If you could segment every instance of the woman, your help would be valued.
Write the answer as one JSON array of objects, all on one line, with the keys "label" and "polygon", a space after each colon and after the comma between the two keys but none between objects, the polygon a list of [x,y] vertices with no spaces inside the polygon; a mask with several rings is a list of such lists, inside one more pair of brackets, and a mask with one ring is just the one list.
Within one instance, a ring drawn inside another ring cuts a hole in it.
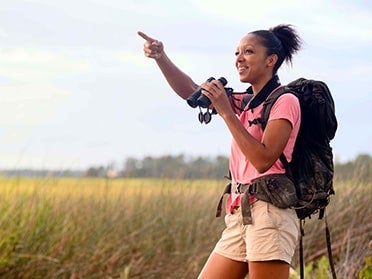
[{"label": "woman", "polygon": [[[223,119],[233,138],[231,147],[230,168],[233,185],[231,193],[226,203],[225,229],[198,278],[243,278],[249,273],[249,279],[270,278],[288,278],[291,260],[296,246],[299,233],[298,221],[294,208],[280,209],[269,203],[256,199],[253,195],[249,196],[252,223],[247,225],[243,221],[241,210],[241,200],[243,195],[239,190],[239,185],[248,184],[260,177],[271,174],[284,174],[285,169],[279,158],[282,152],[290,162],[300,123],[300,108],[298,100],[293,94],[283,94],[275,103],[271,110],[269,119],[264,132],[260,125],[252,125],[253,120],[260,117],[264,101],[269,94],[281,86],[276,73],[284,61],[292,63],[292,56],[300,49],[301,40],[292,25],[279,25],[268,30],[260,30],[249,33],[242,38],[237,47],[235,64],[241,82],[251,84],[248,90],[255,95],[243,110],[239,110],[242,99],[233,95],[228,97],[222,84],[217,80],[201,84],[202,93],[210,99],[212,106]],[[197,89],[198,85],[186,74],[179,69],[168,57],[161,42],[151,38],[141,32],[137,33],[145,39],[144,52],[146,56],[154,59],[171,87],[180,96],[185,99]]]}]

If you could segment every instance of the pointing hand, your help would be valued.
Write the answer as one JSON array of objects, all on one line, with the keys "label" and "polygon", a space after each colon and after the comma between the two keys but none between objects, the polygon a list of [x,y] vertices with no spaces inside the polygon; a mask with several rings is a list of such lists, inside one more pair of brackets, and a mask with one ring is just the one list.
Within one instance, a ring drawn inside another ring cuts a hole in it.
[{"label": "pointing hand", "polygon": [[140,31],[138,31],[137,34],[143,38],[146,42],[144,44],[144,53],[146,57],[157,59],[161,58],[162,55],[164,51],[163,43],[162,42],[152,38],[148,36],[144,33]]}]

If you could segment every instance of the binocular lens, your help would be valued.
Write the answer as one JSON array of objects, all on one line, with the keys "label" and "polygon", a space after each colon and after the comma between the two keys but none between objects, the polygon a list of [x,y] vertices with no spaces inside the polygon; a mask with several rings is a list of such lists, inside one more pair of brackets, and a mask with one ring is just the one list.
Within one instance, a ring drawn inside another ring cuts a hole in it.
[{"label": "binocular lens", "polygon": [[192,108],[196,108],[198,106],[198,102],[197,101],[201,94],[201,88],[200,88],[191,95],[187,98],[187,102]]},{"label": "binocular lens", "polygon": [[212,118],[212,114],[208,111],[204,113],[201,110],[198,115],[199,122],[202,123],[208,124],[211,120]]}]

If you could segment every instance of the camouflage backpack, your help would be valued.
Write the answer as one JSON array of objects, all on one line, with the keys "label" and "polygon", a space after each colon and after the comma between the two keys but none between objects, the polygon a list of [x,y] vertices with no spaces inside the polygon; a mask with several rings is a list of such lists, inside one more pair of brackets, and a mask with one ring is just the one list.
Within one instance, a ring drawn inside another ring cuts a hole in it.
[{"label": "camouflage backpack", "polygon": [[333,98],[326,84],[321,81],[308,80],[300,78],[279,89],[272,93],[264,103],[261,118],[258,122],[262,125],[262,129],[265,129],[269,116],[271,108],[277,99],[284,93],[291,92],[297,96],[299,100],[301,108],[301,123],[300,128],[292,156],[292,161],[288,163],[283,153],[280,158],[286,169],[288,175],[293,181],[296,187],[297,197],[299,201],[296,207],[296,211],[298,218],[303,219],[310,217],[315,213],[319,213],[319,219],[323,218],[325,209],[330,200],[330,195],[335,194],[333,187],[333,175],[334,173],[332,149],[329,142],[334,138],[337,128],[337,123]]}]

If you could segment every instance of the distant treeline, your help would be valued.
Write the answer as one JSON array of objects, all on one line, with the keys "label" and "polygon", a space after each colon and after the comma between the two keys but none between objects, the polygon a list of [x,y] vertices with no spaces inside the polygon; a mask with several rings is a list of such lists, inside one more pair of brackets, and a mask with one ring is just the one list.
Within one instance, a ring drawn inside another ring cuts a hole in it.
[{"label": "distant treeline", "polygon": [[345,163],[335,163],[335,179],[341,180],[350,179],[357,179],[360,181],[367,181],[372,182],[372,157],[367,154],[361,154],[356,157],[355,160]]},{"label": "distant treeline", "polygon": [[[200,157],[192,158],[181,155],[175,156],[167,155],[169,156],[151,157],[146,157],[142,159],[128,158],[125,162],[122,170],[117,172],[111,172],[113,174],[120,177],[144,177],[167,178],[179,178],[183,179],[198,178],[222,178],[228,174],[229,158],[224,156],[218,156],[214,158],[210,158]],[[356,178],[365,181],[371,181],[372,177],[372,157],[366,154],[362,154],[357,156],[354,160],[346,163],[335,163],[335,179],[352,179]],[[100,167],[90,167],[84,175],[94,177],[104,176],[110,174],[110,168]]]},{"label": "distant treeline", "polygon": [[[131,158],[126,159],[122,167],[119,168],[113,164],[106,166],[99,166],[91,167],[84,171],[70,170],[62,170],[58,171],[44,170],[19,169],[15,170],[0,170],[0,175],[6,176],[51,177],[102,177],[115,178],[119,177],[156,178],[167,178],[190,179],[197,178],[214,179],[218,179],[228,175],[229,158],[224,156],[217,156],[213,158],[207,157],[191,157],[183,155],[165,155],[167,156],[154,157],[148,156],[141,159]],[[335,162],[335,180],[355,179],[356,178],[362,181],[372,181],[372,157],[367,154],[362,154],[357,156],[354,160],[344,163]]]},{"label": "distant treeline", "polygon": [[74,170],[58,170],[38,169],[8,169],[4,170],[0,170],[0,176],[13,177],[82,177],[86,175],[86,171]]},{"label": "distant treeline", "polygon": [[205,157],[188,158],[183,155],[179,155],[177,156],[163,156],[156,158],[150,157],[146,157],[141,160],[130,158],[126,160],[122,174],[125,177],[155,177],[178,178],[221,178],[225,175],[228,175],[228,168],[229,162],[227,157],[223,156],[218,156],[214,158],[203,158]]}]

